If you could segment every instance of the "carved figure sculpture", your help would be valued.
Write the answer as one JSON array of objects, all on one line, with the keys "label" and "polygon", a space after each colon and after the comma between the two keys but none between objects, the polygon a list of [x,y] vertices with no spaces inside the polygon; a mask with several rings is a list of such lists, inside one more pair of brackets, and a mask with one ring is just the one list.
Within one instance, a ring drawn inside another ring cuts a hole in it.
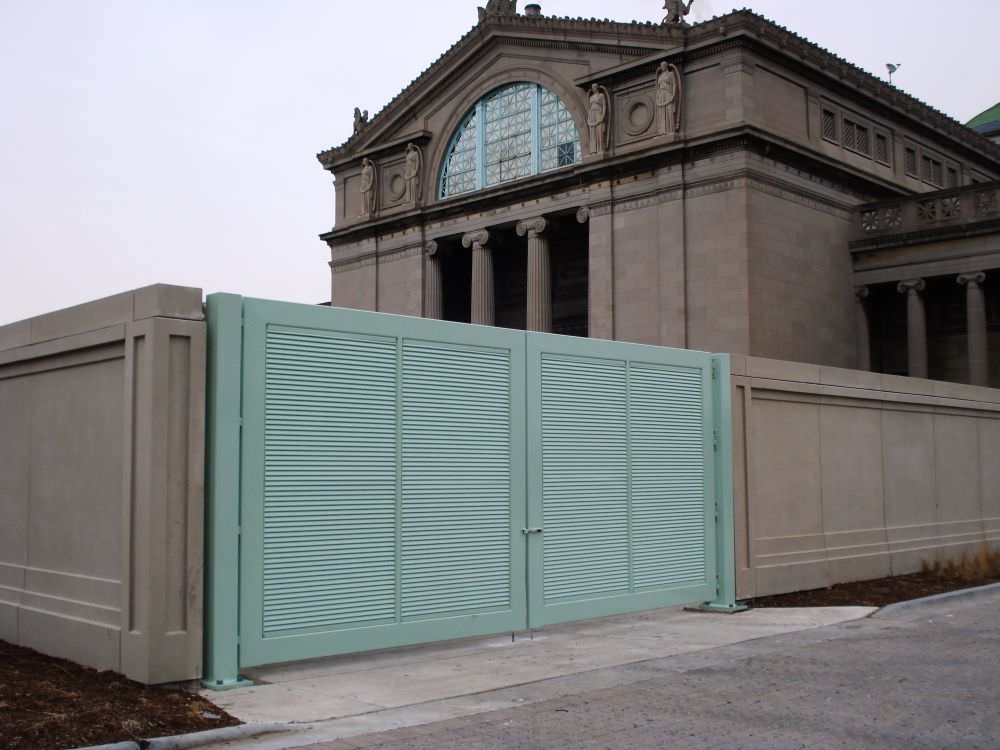
[{"label": "carved figure sculpture", "polygon": [[481,23],[488,15],[503,16],[511,16],[516,15],[516,0],[488,0],[485,8],[481,7],[478,8],[479,20]]},{"label": "carved figure sculpture", "polygon": [[661,62],[656,79],[656,94],[655,103],[657,107],[659,128],[660,134],[673,135],[679,131],[681,118],[682,82],[679,70],[675,65]]},{"label": "carved figure sculpture", "polygon": [[595,83],[591,87],[589,95],[588,125],[589,129],[589,148],[592,155],[604,152],[608,147],[607,138],[608,130],[607,123],[610,107],[610,98],[605,88]]},{"label": "carved figure sculpture", "polygon": [[682,0],[665,0],[664,9],[668,12],[663,21],[664,24],[687,25],[685,18],[690,12],[692,6],[695,0],[690,0],[686,3]]},{"label": "carved figure sculpture", "polygon": [[360,190],[362,199],[363,211],[362,216],[370,216],[374,214],[376,209],[377,195],[377,172],[375,164],[370,159],[366,158],[362,162]]},{"label": "carved figure sculpture", "polygon": [[411,143],[407,145],[404,169],[404,178],[406,182],[406,187],[405,200],[415,206],[419,204],[421,197],[420,175],[422,170],[422,154],[419,148],[415,144]]},{"label": "carved figure sculpture", "polygon": [[358,133],[368,124],[369,114],[367,110],[361,111],[357,106],[354,110],[354,133]]}]

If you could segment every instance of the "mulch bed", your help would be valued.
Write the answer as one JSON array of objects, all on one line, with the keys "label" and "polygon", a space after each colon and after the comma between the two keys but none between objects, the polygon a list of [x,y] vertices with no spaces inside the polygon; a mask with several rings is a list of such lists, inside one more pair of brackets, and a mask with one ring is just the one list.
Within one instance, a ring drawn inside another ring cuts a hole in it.
[{"label": "mulch bed", "polygon": [[236,725],[242,723],[213,704],[192,693],[144,686],[111,672],[101,672],[0,641],[0,747],[4,750],[61,750],[129,740],[135,741]]},{"label": "mulch bed", "polygon": [[872,606],[879,607],[894,603],[982,585],[1000,582],[1000,575],[981,574],[972,576],[952,571],[928,571],[920,573],[860,582],[840,584],[827,588],[752,599],[746,603],[756,608],[770,607]]}]

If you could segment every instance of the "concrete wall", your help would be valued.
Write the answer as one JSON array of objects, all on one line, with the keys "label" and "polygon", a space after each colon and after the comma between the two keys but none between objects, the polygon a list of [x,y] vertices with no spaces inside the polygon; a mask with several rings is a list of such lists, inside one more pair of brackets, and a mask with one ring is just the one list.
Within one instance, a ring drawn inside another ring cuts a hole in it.
[{"label": "concrete wall", "polygon": [[111,669],[148,684],[201,677],[205,338],[200,290],[157,285],[0,327],[0,639],[103,669]]},{"label": "concrete wall", "polygon": [[738,596],[742,598],[822,587],[837,583],[919,571],[923,563],[978,552],[983,544],[1000,547],[1000,390],[755,358],[733,357],[734,458],[737,578]]}]

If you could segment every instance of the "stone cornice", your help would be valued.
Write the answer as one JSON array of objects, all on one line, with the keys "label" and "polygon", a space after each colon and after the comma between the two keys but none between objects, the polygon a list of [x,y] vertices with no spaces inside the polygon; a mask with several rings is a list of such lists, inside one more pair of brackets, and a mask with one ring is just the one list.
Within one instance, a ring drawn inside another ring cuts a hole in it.
[{"label": "stone cornice", "polygon": [[721,132],[697,142],[679,142],[665,148],[661,145],[653,145],[646,149],[598,162],[585,163],[569,170],[541,175],[506,185],[469,194],[465,197],[433,204],[422,209],[320,234],[320,239],[332,246],[378,236],[426,223],[495,209],[498,205],[511,205],[559,191],[568,190],[604,180],[646,172],[654,168],[693,162],[733,151],[747,150],[778,162],[793,165],[801,165],[813,180],[863,195],[899,195],[899,188],[869,175],[856,173],[840,163],[813,152],[794,147],[773,135],[752,127],[744,127]]},{"label": "stone cornice", "polygon": [[949,240],[964,239],[980,236],[1000,234],[1000,219],[986,221],[970,224],[942,227],[883,236],[870,239],[852,241],[849,245],[852,254],[856,254],[920,244],[924,244]]}]

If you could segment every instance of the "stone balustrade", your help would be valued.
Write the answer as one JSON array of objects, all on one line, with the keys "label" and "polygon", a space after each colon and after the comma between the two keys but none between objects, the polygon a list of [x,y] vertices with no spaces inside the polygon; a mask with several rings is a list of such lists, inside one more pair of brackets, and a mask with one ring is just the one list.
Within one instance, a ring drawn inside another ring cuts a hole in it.
[{"label": "stone balustrade", "polygon": [[863,205],[859,207],[856,241],[903,236],[935,230],[1000,219],[1000,181],[956,188]]}]

